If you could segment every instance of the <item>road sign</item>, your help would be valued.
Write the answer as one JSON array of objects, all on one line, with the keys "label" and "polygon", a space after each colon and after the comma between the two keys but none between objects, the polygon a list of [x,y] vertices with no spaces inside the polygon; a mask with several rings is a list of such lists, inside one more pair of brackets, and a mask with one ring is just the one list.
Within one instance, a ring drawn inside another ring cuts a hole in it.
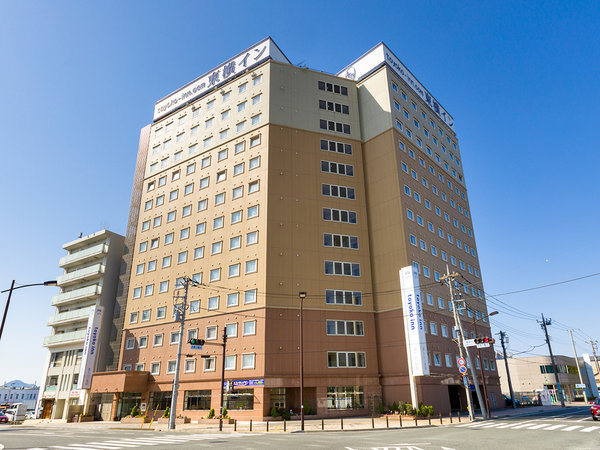
[{"label": "road sign", "polygon": [[457,362],[459,366],[465,366],[466,364],[465,359],[461,357],[461,358],[458,359]]},{"label": "road sign", "polygon": [[474,346],[476,345],[475,340],[476,339],[468,339],[464,340],[464,345],[467,347]]},{"label": "road sign", "polygon": [[578,389],[585,389],[586,387],[586,385],[584,384],[577,384],[574,386]]},{"label": "road sign", "polygon": [[476,344],[477,348],[485,348],[490,347],[490,344],[488,343],[482,343],[480,344]]},{"label": "road sign", "polygon": [[469,384],[468,377],[466,376],[461,377],[463,378],[463,383],[465,387],[469,386]]},{"label": "road sign", "polygon": [[472,384],[469,386],[471,391],[475,391],[475,385]]},{"label": "road sign", "polygon": [[191,345],[191,349],[194,350],[202,350],[203,347],[200,345]]},{"label": "road sign", "polygon": [[464,375],[465,374],[467,373],[467,369],[464,365],[460,365],[462,366],[459,366],[459,372]]}]

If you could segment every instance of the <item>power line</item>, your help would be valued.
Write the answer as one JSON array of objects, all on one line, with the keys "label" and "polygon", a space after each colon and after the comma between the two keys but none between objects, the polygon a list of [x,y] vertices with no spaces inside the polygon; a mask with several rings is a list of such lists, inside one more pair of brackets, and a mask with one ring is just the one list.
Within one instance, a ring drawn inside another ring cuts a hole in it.
[{"label": "power line", "polygon": [[588,278],[593,277],[600,275],[600,272],[595,273],[575,278],[561,281],[544,285],[529,288],[513,291],[496,294],[493,295],[498,296],[510,295],[512,294],[526,292],[539,289],[568,283]]}]

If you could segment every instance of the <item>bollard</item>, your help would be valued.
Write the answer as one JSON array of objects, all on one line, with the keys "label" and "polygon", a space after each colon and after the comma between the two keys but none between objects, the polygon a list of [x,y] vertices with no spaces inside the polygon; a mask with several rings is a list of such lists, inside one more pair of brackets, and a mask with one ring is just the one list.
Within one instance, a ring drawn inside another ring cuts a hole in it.
[{"label": "bollard", "polygon": [[252,419],[250,419],[250,421],[249,425],[250,423],[249,428],[250,426],[249,431],[252,432]]},{"label": "bollard", "polygon": [[238,420],[234,419],[234,433],[237,429],[237,421]]},{"label": "bollard", "polygon": [[460,411],[458,411],[458,422],[460,423],[461,422],[461,418]]},{"label": "bollard", "polygon": [[431,424],[431,415],[428,415],[428,422],[430,426]]},{"label": "bollard", "polygon": [[372,428],[374,429],[375,428],[374,423],[374,417],[373,416],[371,417],[372,421]]},{"label": "bollard", "polygon": [[399,423],[401,429],[402,427],[402,417],[403,416],[399,415]]},{"label": "bollard", "polygon": [[440,418],[439,416],[440,420],[440,424],[443,424],[442,415],[440,412]]},{"label": "bollard", "polygon": [[453,423],[452,412],[451,410],[449,417],[451,425]]},{"label": "bollard", "polygon": [[322,424],[322,430],[324,430],[324,420],[323,418],[321,422],[322,422],[321,426]]},{"label": "bollard", "polygon": [[415,425],[415,427],[418,427],[418,424],[417,419],[418,421],[416,414],[414,417]]},{"label": "bollard", "polygon": [[284,427],[283,425],[283,431],[286,432],[286,422],[287,422],[284,418],[283,423]]},{"label": "bollard", "polygon": [[345,429],[343,427],[343,418],[341,418],[341,430]]},{"label": "bollard", "polygon": [[266,424],[266,432],[269,432],[269,422],[267,419]]},{"label": "bollard", "polygon": [[389,428],[389,418],[386,414],[386,428]]}]

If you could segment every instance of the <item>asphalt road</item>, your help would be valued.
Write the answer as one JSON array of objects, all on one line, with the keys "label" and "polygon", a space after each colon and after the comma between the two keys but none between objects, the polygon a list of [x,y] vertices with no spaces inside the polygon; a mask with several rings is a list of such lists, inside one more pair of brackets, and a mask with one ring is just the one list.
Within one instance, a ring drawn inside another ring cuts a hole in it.
[{"label": "asphalt road", "polygon": [[0,449],[39,449],[96,450],[137,449],[146,448],[182,450],[192,448],[260,449],[303,449],[320,448],[354,450],[377,449],[437,449],[442,450],[461,449],[600,449],[600,422],[592,422],[588,407],[571,407],[567,409],[548,413],[444,426],[385,430],[290,433],[241,433],[161,432],[111,428],[101,429],[82,429],[68,425],[48,427],[40,426],[0,426]]}]

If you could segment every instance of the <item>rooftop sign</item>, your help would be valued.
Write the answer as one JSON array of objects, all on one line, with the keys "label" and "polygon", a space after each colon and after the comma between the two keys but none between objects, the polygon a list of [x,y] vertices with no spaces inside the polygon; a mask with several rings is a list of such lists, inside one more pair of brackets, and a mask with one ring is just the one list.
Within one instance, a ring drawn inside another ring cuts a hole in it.
[{"label": "rooftop sign", "polygon": [[346,78],[358,81],[385,63],[394,71],[396,75],[404,81],[444,122],[444,123],[454,131],[454,120],[452,117],[423,86],[416,78],[384,44],[380,43],[351,64],[340,71],[337,76]]},{"label": "rooftop sign", "polygon": [[287,58],[281,51],[271,38],[267,38],[225,62],[160,100],[155,105],[154,115],[153,120],[155,121],[167,115],[181,107],[187,103],[196,99],[226,82],[248,69],[270,59],[290,64],[290,62]]}]

